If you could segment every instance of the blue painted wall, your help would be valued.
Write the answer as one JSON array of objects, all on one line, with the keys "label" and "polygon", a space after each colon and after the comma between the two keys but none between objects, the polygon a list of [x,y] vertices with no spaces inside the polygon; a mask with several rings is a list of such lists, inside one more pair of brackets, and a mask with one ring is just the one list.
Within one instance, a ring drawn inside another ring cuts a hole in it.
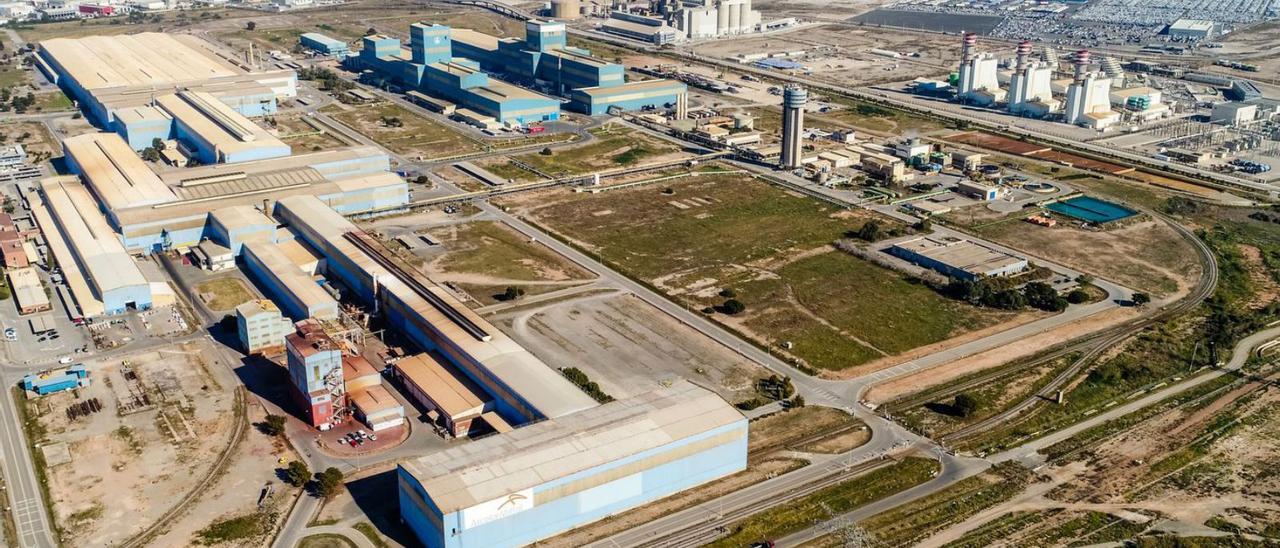
[{"label": "blue painted wall", "polygon": [[[414,478],[403,470],[399,469],[401,516],[427,548],[462,548],[524,545],[745,469],[747,458],[747,422],[745,418],[738,422],[597,467],[533,487],[535,495],[574,481],[595,476],[603,472],[671,451],[683,446],[736,430],[742,433],[736,440],[548,502],[498,520],[465,530],[460,511],[442,515]],[[426,511],[422,511],[415,498],[426,503]]]}]

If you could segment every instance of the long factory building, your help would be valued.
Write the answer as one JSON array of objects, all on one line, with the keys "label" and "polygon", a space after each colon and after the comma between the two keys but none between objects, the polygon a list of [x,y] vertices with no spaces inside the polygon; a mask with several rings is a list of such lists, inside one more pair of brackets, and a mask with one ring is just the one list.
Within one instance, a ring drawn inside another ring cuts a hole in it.
[{"label": "long factory building", "polygon": [[[648,394],[600,405],[547,364],[401,260],[344,216],[399,209],[408,203],[407,183],[390,171],[386,153],[368,146],[297,155],[278,147],[247,117],[272,111],[277,93],[248,70],[235,70],[206,50],[188,64],[180,64],[195,38],[139,35],[131,37],[94,37],[43,44],[38,64],[76,97],[92,120],[114,133],[90,133],[63,140],[68,175],[42,179],[28,195],[34,217],[64,273],[77,313],[87,319],[172,303],[176,295],[161,274],[139,255],[204,246],[240,259],[247,271],[290,318],[332,321],[339,318],[338,288],[367,306],[432,359],[430,371],[404,371],[405,378],[454,377],[454,383],[420,382],[414,396],[449,414],[445,421],[456,434],[465,434],[472,420],[487,424],[498,433],[436,454],[421,456],[401,467],[398,491],[402,515],[426,546],[513,545],[534,541],[746,468],[747,419],[716,395],[683,381]],[[220,164],[156,172],[135,151],[164,134],[176,138]],[[463,61],[471,75],[463,75],[452,59],[422,73],[479,79],[477,62]],[[258,106],[210,83],[245,83],[248,94],[263,92]],[[173,48],[152,56],[151,48]]]},{"label": "long factory building", "polygon": [[517,546],[524,545],[746,469],[748,419],[715,394],[681,380],[665,388],[538,423],[402,463],[397,469],[401,516],[427,548],[461,548],[469,546]]},{"label": "long factory building", "polygon": [[[533,20],[526,22],[526,39],[499,38],[471,30],[419,23],[410,26],[410,49],[403,49],[398,39],[379,35],[365,37],[360,54],[347,58],[354,68],[370,71],[405,86],[454,103],[461,107],[493,118],[500,123],[517,125],[558,119],[561,101],[527,89],[540,86],[570,99],[568,108],[592,115],[602,114],[615,107],[626,111],[678,105],[687,93],[687,85],[667,79],[627,82],[623,65],[597,59],[587,50],[566,45],[566,28],[562,22]],[[491,71],[525,87],[490,77]]]},{"label": "long factory building", "polygon": [[194,36],[150,32],[131,35],[52,39],[40,42],[34,64],[78,102],[92,123],[120,134],[134,151],[150,147],[156,139],[177,141],[202,163],[231,163],[289,156],[289,147],[247,119],[276,113],[278,100],[297,95],[297,77],[292,70],[259,70],[220,53],[216,47]]}]

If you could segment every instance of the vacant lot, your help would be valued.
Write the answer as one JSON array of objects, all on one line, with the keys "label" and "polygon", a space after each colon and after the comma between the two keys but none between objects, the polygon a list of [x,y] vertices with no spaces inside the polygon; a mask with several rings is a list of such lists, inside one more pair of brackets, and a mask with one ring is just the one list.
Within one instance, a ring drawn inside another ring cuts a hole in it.
[{"label": "vacant lot", "polygon": [[495,323],[525,347],[549,363],[582,370],[608,394],[621,399],[656,389],[672,378],[687,378],[715,391],[728,401],[736,402],[755,397],[754,382],[768,375],[768,371],[702,334],[690,329],[634,295],[622,293],[595,293],[504,314],[494,318]]},{"label": "vacant lot", "polygon": [[292,147],[295,153],[302,153],[334,149],[344,147],[345,143],[340,139],[308,123],[302,116],[282,116],[272,118],[277,133],[277,137]]},{"label": "vacant lot", "polygon": [[337,104],[324,108],[324,112],[351,128],[370,138],[394,152],[412,159],[437,159],[478,152],[484,149],[481,143],[440,123],[430,120],[393,103],[372,104],[355,107]]},{"label": "vacant lot", "polygon": [[559,289],[594,278],[590,273],[539,243],[533,242],[501,223],[492,221],[478,221],[440,227],[430,231],[431,236],[445,247],[445,252],[426,263],[425,270],[436,280],[451,282],[465,289],[481,304],[494,304],[497,295],[509,287],[518,287],[528,295]]},{"label": "vacant lot", "polygon": [[196,289],[200,297],[211,310],[218,311],[225,311],[230,310],[241,304],[254,298],[254,294],[248,289],[242,281],[234,277],[223,277],[203,282],[197,285]]},{"label": "vacant lot", "polygon": [[50,135],[44,125],[36,122],[6,122],[0,126],[0,144],[21,144],[24,148],[33,163],[55,156],[61,156],[61,149]]},{"label": "vacant lot", "polygon": [[[817,369],[838,371],[999,322],[1011,316],[980,310],[948,300],[897,273],[834,250],[829,244],[871,220],[870,213],[846,210],[774,187],[745,174],[701,174],[658,184],[594,194],[543,193],[511,200],[517,211],[563,235],[611,265],[696,308],[719,307],[730,297],[745,304],[745,311],[732,315],[717,313],[713,317],[756,341]],[[901,231],[905,228],[880,218],[887,231]]]},{"label": "vacant lot", "polygon": [[[213,352],[206,343],[192,343],[161,353],[136,354],[117,360],[89,364],[93,384],[74,393],[65,392],[26,402],[28,415],[37,417],[28,432],[41,448],[39,464],[47,467],[50,500],[68,546],[100,546],[120,544],[156,521],[209,472],[237,421],[242,420],[241,400],[233,394],[234,381],[227,372],[204,357]],[[69,420],[67,408],[92,399],[99,400],[101,411]]]},{"label": "vacant lot", "polygon": [[1017,249],[1058,261],[1078,269],[1160,297],[1172,296],[1188,290],[1200,276],[1200,268],[1193,247],[1162,221],[1150,219],[1127,226],[1103,231],[1083,230],[1067,222],[1051,229],[1018,221],[1010,221],[987,225],[975,230],[983,236]]},{"label": "vacant lot", "polygon": [[548,154],[533,152],[507,158],[499,158],[482,162],[483,167],[501,177],[514,180],[531,180],[539,177],[536,172],[520,167],[520,163],[553,177],[575,175],[640,164],[679,156],[680,148],[676,145],[631,128],[618,125],[611,125],[591,130],[594,140],[583,145],[555,150]]}]

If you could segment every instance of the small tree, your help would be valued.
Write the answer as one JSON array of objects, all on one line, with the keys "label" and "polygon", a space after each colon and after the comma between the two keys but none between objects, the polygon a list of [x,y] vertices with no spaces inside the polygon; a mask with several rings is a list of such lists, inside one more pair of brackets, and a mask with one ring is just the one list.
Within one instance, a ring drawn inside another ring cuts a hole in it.
[{"label": "small tree", "polygon": [[256,22],[254,21],[248,21],[246,24],[246,30],[251,31],[257,30],[256,29]]},{"label": "small tree", "polygon": [[1082,289],[1073,289],[1066,297],[1067,301],[1072,304],[1080,304],[1088,302],[1089,298],[1088,292]]},{"label": "small tree", "polygon": [[525,294],[525,290],[522,288],[514,286],[508,286],[503,294],[503,300],[508,301],[513,301],[518,299]]},{"label": "small tree", "polygon": [[158,138],[153,138],[152,144],[152,148],[156,149],[158,151],[162,151],[166,149],[166,146],[163,140],[157,137]]},{"label": "small tree", "polygon": [[331,498],[340,492],[343,486],[343,473],[335,467],[330,467],[325,470],[315,475],[316,485],[316,494],[321,497],[327,500]]},{"label": "small tree", "polygon": [[553,153],[552,149],[549,147],[544,147],[540,152],[541,155],[547,156],[551,156]]},{"label": "small tree", "polygon": [[868,221],[860,227],[856,234],[858,238],[868,242],[873,242],[877,241],[883,237],[883,232],[880,224],[876,221]]},{"label": "small tree", "polygon": [[1151,297],[1146,293],[1138,292],[1133,294],[1132,298],[1132,302],[1137,306],[1141,307],[1147,304],[1151,301]]},{"label": "small tree", "polygon": [[305,485],[312,476],[311,472],[305,463],[301,461],[295,460],[289,463],[286,469],[286,479],[288,483],[297,487],[301,487]]},{"label": "small tree", "polygon": [[802,395],[796,395],[791,401],[791,407],[796,408],[801,408],[805,406],[805,401]]},{"label": "small tree", "polygon": [[1088,287],[1092,285],[1095,281],[1094,277],[1088,274],[1081,274],[1075,278],[1076,283],[1082,287]]},{"label": "small tree", "polygon": [[735,299],[729,299],[721,306],[724,313],[731,315],[736,315],[746,310],[745,304]]},{"label": "small tree", "polygon": [[719,293],[720,296],[724,298],[736,298],[736,291],[731,288],[723,288]]},{"label": "small tree", "polygon": [[371,27],[366,30],[365,35],[366,36],[368,36],[378,34],[377,30],[373,27]]},{"label": "small tree", "polygon": [[261,429],[263,433],[272,436],[277,436],[283,434],[285,430],[286,421],[286,417],[280,415],[268,414],[265,419],[261,424]]},{"label": "small tree", "polygon": [[953,402],[952,407],[960,417],[968,417],[978,410],[978,401],[972,396],[966,393],[956,394]]}]

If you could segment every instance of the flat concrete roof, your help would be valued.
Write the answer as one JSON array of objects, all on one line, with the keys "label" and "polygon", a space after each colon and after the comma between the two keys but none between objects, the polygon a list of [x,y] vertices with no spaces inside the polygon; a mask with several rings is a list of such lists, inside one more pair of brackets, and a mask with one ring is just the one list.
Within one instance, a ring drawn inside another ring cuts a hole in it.
[{"label": "flat concrete roof", "polygon": [[194,36],[149,32],[129,35],[103,36],[91,36],[80,38],[56,38],[40,42],[40,46],[79,85],[87,90],[116,87],[150,85],[170,85],[174,83],[243,74],[242,70],[215,55],[212,48]]},{"label": "flat concrete roof", "polygon": [[403,412],[403,406],[390,393],[383,385],[376,385],[364,389],[358,390],[350,394],[355,406],[367,417],[376,417],[380,414],[399,409]]},{"label": "flat concrete roof", "polygon": [[745,417],[717,395],[680,379],[668,387],[564,416],[544,421],[404,462],[400,467],[417,480],[443,514],[448,514],[647,451],[739,422],[743,423],[742,436],[746,436]]},{"label": "flat concrete roof", "polygon": [[83,177],[108,210],[114,211],[133,207],[151,205],[173,201],[178,198],[121,137],[114,133],[90,133],[63,139],[63,146],[66,153],[79,167]]},{"label": "flat concrete roof", "polygon": [[977,275],[988,275],[1001,269],[1021,263],[1026,263],[1026,259],[1005,253],[968,240],[951,238],[923,237],[895,244],[895,247],[935,260],[952,267]]}]

